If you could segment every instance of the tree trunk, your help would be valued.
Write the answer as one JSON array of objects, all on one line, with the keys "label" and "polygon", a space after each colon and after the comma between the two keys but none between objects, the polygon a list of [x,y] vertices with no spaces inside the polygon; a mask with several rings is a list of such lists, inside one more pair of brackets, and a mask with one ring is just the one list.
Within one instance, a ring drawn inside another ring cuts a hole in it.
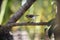
[{"label": "tree trunk", "polygon": [[60,0],[56,0],[57,4],[57,10],[56,21],[57,25],[54,30],[54,34],[55,40],[60,40]]}]

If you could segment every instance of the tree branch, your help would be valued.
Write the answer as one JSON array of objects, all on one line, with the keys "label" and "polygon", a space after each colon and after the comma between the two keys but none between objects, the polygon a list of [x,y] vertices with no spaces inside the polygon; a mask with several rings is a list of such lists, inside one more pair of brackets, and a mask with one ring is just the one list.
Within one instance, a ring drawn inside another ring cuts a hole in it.
[{"label": "tree branch", "polygon": [[43,25],[48,25],[48,22],[43,22],[35,23],[33,22],[29,23],[25,22],[23,23],[11,23],[8,25],[6,26],[29,26],[30,25],[34,26],[35,25],[40,25],[38,26]]}]

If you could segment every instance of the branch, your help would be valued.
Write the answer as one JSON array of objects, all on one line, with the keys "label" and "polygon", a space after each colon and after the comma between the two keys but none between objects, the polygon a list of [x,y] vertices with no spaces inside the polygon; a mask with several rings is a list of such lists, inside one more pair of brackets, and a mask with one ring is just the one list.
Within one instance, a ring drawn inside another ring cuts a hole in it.
[{"label": "branch", "polygon": [[48,22],[43,22],[35,23],[33,22],[29,23],[26,22],[22,23],[12,23],[6,26],[26,26],[33,25],[31,26],[38,25],[40,26],[41,25],[48,25]]},{"label": "branch", "polygon": [[29,22],[17,23],[11,23],[8,25],[6,26],[26,26],[33,25],[31,26],[39,25],[37,26],[44,25],[48,25],[46,26],[54,25],[55,21],[55,18],[52,19],[47,22],[40,22],[36,23],[34,22]]}]

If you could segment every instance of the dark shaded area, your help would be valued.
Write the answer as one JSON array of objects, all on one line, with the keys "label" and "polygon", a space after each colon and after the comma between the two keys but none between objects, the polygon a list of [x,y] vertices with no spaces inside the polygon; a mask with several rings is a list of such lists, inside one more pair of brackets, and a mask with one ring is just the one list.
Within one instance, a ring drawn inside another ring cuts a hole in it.
[{"label": "dark shaded area", "polygon": [[13,40],[13,36],[8,33],[4,33],[6,32],[0,34],[0,40]]},{"label": "dark shaded area", "polygon": [[53,31],[53,27],[52,25],[48,31],[48,37],[51,38]]},{"label": "dark shaded area", "polygon": [[48,22],[48,26],[50,26],[49,30],[48,31],[48,37],[51,38],[54,28],[55,24],[55,20],[54,22],[55,19],[53,19]]},{"label": "dark shaded area", "polygon": [[13,40],[13,36],[11,34],[10,36],[9,30],[8,30],[4,27],[0,25],[0,40]]},{"label": "dark shaded area", "polygon": [[1,5],[3,0],[0,0],[0,7]]},{"label": "dark shaded area", "polygon": [[1,5],[3,0],[0,0],[0,11],[1,9]]}]

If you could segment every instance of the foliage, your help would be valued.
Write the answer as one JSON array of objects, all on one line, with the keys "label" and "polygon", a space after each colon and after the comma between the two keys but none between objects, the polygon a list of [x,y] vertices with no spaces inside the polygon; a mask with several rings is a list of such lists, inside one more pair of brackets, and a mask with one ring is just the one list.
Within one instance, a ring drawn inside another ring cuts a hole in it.
[{"label": "foliage", "polygon": [[[30,19],[25,17],[27,16],[25,15],[32,14],[38,15],[35,20],[32,21],[36,22],[46,22],[54,18],[55,17],[56,9],[56,4],[52,2],[56,2],[53,0],[36,0],[36,1],[25,13],[17,22],[27,22],[32,20],[28,20]],[[0,24],[4,24],[2,25],[6,24],[10,17],[22,6],[22,0],[3,0],[3,1],[0,14]],[[26,28],[29,33],[29,35],[34,33],[38,33],[43,35],[44,33],[44,28],[46,27],[42,26],[25,26],[20,28],[23,28],[21,29]],[[53,3],[53,4],[52,5],[52,3]],[[31,32],[31,30],[32,30],[32,31]]]}]

